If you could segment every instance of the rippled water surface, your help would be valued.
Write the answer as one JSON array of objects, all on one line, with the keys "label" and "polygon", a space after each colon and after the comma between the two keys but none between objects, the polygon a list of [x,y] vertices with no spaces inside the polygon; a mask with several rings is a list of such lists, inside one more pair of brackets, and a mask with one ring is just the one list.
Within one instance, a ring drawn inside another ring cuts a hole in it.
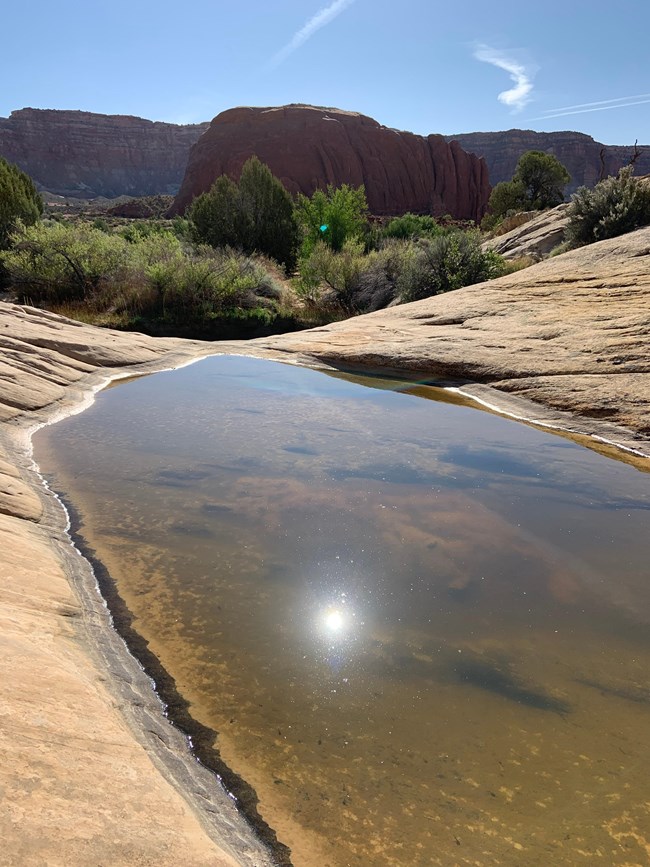
[{"label": "rippled water surface", "polygon": [[351,378],[247,358],[220,357],[108,389],[88,411],[37,434],[36,456],[52,484],[80,511],[83,537],[107,566],[140,631],[190,703],[194,717],[218,732],[217,745],[228,764],[257,790],[262,815],[292,850],[296,867],[337,865],[650,865],[650,577],[648,547],[650,475],[563,439],[455,402],[446,392],[378,379]]}]

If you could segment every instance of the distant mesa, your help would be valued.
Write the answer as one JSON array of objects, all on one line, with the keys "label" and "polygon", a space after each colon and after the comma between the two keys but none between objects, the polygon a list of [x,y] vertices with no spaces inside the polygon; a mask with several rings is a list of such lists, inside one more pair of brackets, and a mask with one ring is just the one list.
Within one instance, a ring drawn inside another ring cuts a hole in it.
[{"label": "distant mesa", "polygon": [[[448,213],[459,219],[480,219],[486,208],[491,185],[511,178],[519,158],[528,149],[553,153],[567,166],[572,178],[568,193],[582,185],[593,186],[603,174],[614,174],[630,160],[634,146],[609,146],[578,132],[541,133],[528,130],[423,136],[391,129],[362,114],[306,105],[291,105],[272,108],[239,107],[222,112],[210,123],[178,125],[123,115],[107,115],[81,111],[23,108],[0,120],[0,154],[31,175],[41,190],[61,196],[84,199],[175,195],[174,212],[183,212],[193,197],[207,189],[220,173],[237,178],[246,159],[256,153],[292,192],[310,193],[331,183],[364,184],[372,214],[393,216],[408,211],[440,215]],[[635,166],[637,176],[650,173],[650,146],[638,145],[641,152]]]},{"label": "distant mesa", "polygon": [[448,144],[441,135],[422,136],[389,128],[362,114],[306,105],[290,105],[270,108],[239,107],[225,111],[217,116],[191,150],[187,170],[173,208],[173,213],[182,213],[196,196],[206,191],[222,173],[237,178],[245,161],[254,154],[267,165],[291,193],[309,194],[330,184],[364,185],[370,210],[375,215],[398,215],[408,211],[436,215],[449,214],[458,219],[480,220],[485,212],[490,191],[486,166],[482,160],[465,152],[458,143]]},{"label": "distant mesa", "polygon": [[26,108],[11,113],[10,118],[0,118],[0,155],[16,164],[30,175],[41,189],[66,197],[85,198],[176,194],[184,173],[190,148],[207,127],[208,123],[183,126],[146,120],[132,116],[106,115],[80,111],[67,111]]},{"label": "distant mesa", "polygon": [[[554,154],[566,167],[571,177],[571,181],[567,188],[568,195],[581,186],[593,187],[602,177],[617,174],[618,170],[629,163],[635,146],[605,145],[582,133],[570,131],[554,132],[538,132],[530,130],[511,129],[499,132],[476,132],[444,137],[449,142],[457,141],[465,150],[485,158],[488,168],[491,185],[512,179],[518,161],[522,154],[533,149]],[[635,164],[635,176],[650,174],[650,145],[638,145],[640,154]]]}]

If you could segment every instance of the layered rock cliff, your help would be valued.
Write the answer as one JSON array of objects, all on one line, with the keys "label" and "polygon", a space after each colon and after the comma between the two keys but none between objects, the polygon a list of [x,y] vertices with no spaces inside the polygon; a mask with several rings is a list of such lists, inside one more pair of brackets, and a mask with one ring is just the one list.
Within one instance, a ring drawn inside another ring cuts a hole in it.
[{"label": "layered rock cliff", "polygon": [[9,118],[0,118],[0,155],[27,172],[41,188],[60,195],[87,198],[102,196],[110,198],[123,195],[140,196],[163,193],[173,194],[177,192],[184,173],[190,148],[209,124],[183,126],[151,121],[131,116],[105,115],[79,111],[46,110],[26,108],[12,113]]},{"label": "layered rock cliff", "polygon": [[276,108],[239,107],[220,113],[191,150],[186,173],[173,209],[176,214],[184,211],[194,197],[207,190],[218,176],[225,174],[237,179],[245,161],[254,154],[272,170],[290,192],[309,194],[329,184],[365,185],[370,212],[376,215],[396,215],[409,211],[436,215],[449,214],[458,219],[480,219],[484,213],[490,190],[486,165],[481,159],[467,153],[456,143],[448,144],[441,135],[421,136],[384,127],[370,117],[355,113],[303,105],[290,105]]},{"label": "layered rock cliff", "polygon": [[[488,166],[490,183],[494,185],[512,178],[518,161],[522,154],[531,149],[554,154],[566,167],[572,179],[566,189],[567,196],[581,186],[592,186],[603,177],[616,174],[620,168],[629,163],[634,151],[634,145],[625,146],[605,145],[582,133],[569,131],[555,132],[537,132],[530,130],[511,129],[507,131],[493,132],[477,132],[444,137],[449,142],[457,142],[466,150],[484,158]],[[650,173],[650,146],[639,145],[640,155],[635,163],[636,176]]]}]

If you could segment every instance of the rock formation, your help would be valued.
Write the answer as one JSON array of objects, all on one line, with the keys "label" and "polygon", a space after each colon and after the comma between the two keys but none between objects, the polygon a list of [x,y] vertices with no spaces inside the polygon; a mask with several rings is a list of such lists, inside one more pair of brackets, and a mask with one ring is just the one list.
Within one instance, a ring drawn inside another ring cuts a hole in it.
[{"label": "rock formation", "polygon": [[[554,154],[566,167],[571,177],[567,190],[567,195],[573,192],[580,186],[592,186],[605,176],[616,174],[621,167],[628,164],[634,152],[634,145],[624,146],[605,145],[582,133],[569,131],[555,132],[537,132],[530,130],[511,129],[507,131],[468,133],[444,137],[449,142],[457,142],[466,150],[484,158],[488,167],[490,184],[494,185],[512,178],[518,161],[522,154],[530,150],[537,150]],[[635,174],[640,175],[650,173],[650,146],[639,145],[641,153],[635,164]]]},{"label": "rock formation", "polygon": [[173,194],[177,192],[185,169],[190,148],[206,128],[207,124],[183,126],[146,120],[132,116],[106,115],[77,111],[46,110],[26,108],[11,113],[10,118],[0,118],[0,155],[27,172],[41,188],[60,195],[83,198]]},{"label": "rock formation", "polygon": [[371,118],[355,113],[303,105],[291,105],[277,108],[240,107],[223,112],[213,120],[208,130],[192,148],[185,177],[173,208],[174,214],[184,211],[194,197],[207,190],[218,176],[225,174],[237,178],[245,161],[255,153],[292,193],[310,194],[328,184],[365,185],[370,212],[376,215],[397,215],[409,211],[436,215],[449,214],[458,219],[480,219],[484,213],[490,190],[486,167],[482,160],[468,154],[456,143],[449,144],[439,135],[421,136],[384,127]]},{"label": "rock formation", "polygon": [[539,261],[548,256],[552,250],[564,241],[565,231],[569,221],[567,211],[569,206],[566,202],[548,211],[527,212],[529,219],[510,230],[488,240],[483,243],[483,249],[490,249],[511,260],[526,257]]}]

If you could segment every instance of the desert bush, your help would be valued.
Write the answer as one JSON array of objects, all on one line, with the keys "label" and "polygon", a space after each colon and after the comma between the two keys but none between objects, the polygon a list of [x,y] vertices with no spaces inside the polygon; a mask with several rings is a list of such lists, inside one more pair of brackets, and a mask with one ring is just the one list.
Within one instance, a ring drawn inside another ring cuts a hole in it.
[{"label": "desert bush", "polygon": [[503,263],[498,276],[508,275],[525,269],[539,263],[540,259],[530,255],[524,255],[514,259],[503,259]]},{"label": "desert bush", "polygon": [[402,240],[415,239],[422,237],[433,237],[448,233],[451,229],[438,223],[432,216],[424,215],[417,215],[410,212],[390,220],[381,230],[381,237],[388,239],[398,239]]},{"label": "desert bush", "polygon": [[299,195],[296,204],[296,216],[304,234],[301,250],[301,259],[308,257],[319,242],[323,242],[334,251],[340,252],[348,241],[361,241],[368,227],[367,218],[368,207],[363,186],[356,188],[344,184],[336,188],[329,184],[326,191],[316,190],[311,197]]},{"label": "desert bush", "polygon": [[131,198],[121,202],[107,209],[106,214],[113,217],[134,218],[143,220],[152,219],[159,219],[163,218],[172,205],[174,197],[170,195],[157,194],[159,195],[154,195]]},{"label": "desert bush", "polygon": [[340,307],[350,314],[355,310],[354,298],[364,261],[364,246],[359,240],[348,240],[338,253],[323,241],[318,241],[308,256],[301,260],[300,270],[303,292],[311,291],[317,298],[319,289],[323,284]]},{"label": "desert bush", "polygon": [[244,164],[238,184],[226,176],[219,177],[209,191],[196,198],[188,210],[188,216],[192,229],[194,240],[216,248],[229,247],[251,254],[257,252],[270,256],[290,269],[294,268],[299,240],[299,231],[292,198],[279,180],[256,157],[252,157]]},{"label": "desert bush", "polygon": [[395,301],[413,301],[499,276],[508,270],[505,261],[495,252],[481,250],[479,232],[457,232],[416,241],[387,241],[382,248],[364,255],[362,242],[347,242],[339,254],[323,243],[317,244],[311,254],[301,264],[302,292],[311,292],[311,299],[318,298],[318,289],[323,289],[348,313],[377,310]]},{"label": "desert bush", "polygon": [[504,273],[506,267],[503,258],[493,251],[482,251],[480,233],[476,232],[458,232],[430,239],[421,239],[412,252],[405,260],[403,270],[398,284],[401,298],[405,301],[414,301],[491,279]]},{"label": "desert bush", "polygon": [[126,277],[128,246],[124,239],[83,223],[72,224],[44,222],[26,228],[12,236],[12,248],[0,254],[0,258],[7,273],[10,284],[24,300],[29,300],[33,303],[56,303],[88,299],[103,284],[124,281]]},{"label": "desert bush", "polygon": [[506,217],[522,211],[533,210],[541,210],[554,207],[564,201],[564,189],[570,180],[570,176],[564,165],[553,155],[539,151],[528,151],[520,157],[512,179],[496,184],[492,190],[488,204],[488,212],[481,222],[481,228],[486,231],[491,231]]},{"label": "desert bush", "polygon": [[552,258],[562,254],[568,251],[573,248],[572,247],[568,240],[564,240],[557,245],[551,250],[549,254],[549,258]]},{"label": "desert bush", "polygon": [[414,245],[406,241],[390,240],[384,242],[379,250],[370,252],[365,258],[355,287],[354,302],[356,309],[368,312],[384,308],[397,299],[401,293],[401,281]]},{"label": "desert bush", "polygon": [[265,325],[280,312],[281,285],[262,264],[231,250],[215,250],[209,247],[188,248],[170,231],[161,231],[127,240],[119,233],[110,234],[86,224],[43,223],[26,229],[16,236],[13,248],[0,254],[14,287],[21,301],[81,311],[95,315],[111,313],[118,317],[120,325],[137,316],[174,323],[186,330],[204,327],[221,318],[251,318]]},{"label": "desert bush", "polygon": [[11,235],[15,232],[20,223],[27,225],[33,225],[40,217],[43,212],[43,201],[30,177],[15,165],[0,157],[0,250],[5,249],[9,244]]},{"label": "desert bush", "polygon": [[503,235],[531,221],[535,216],[539,216],[537,211],[521,211],[505,217],[495,227],[493,234],[494,237]]},{"label": "desert bush", "polygon": [[569,221],[565,235],[570,246],[576,247],[624,234],[640,227],[650,224],[650,185],[634,178],[632,166],[628,166],[620,170],[616,177],[610,177],[600,182],[592,190],[582,186],[574,195],[568,210]]},{"label": "desert bush", "polygon": [[521,182],[513,180],[498,183],[492,189],[488,204],[488,212],[481,221],[481,228],[485,231],[491,231],[497,228],[504,220],[512,217],[522,211],[530,210],[530,203],[526,196],[525,188]]}]

